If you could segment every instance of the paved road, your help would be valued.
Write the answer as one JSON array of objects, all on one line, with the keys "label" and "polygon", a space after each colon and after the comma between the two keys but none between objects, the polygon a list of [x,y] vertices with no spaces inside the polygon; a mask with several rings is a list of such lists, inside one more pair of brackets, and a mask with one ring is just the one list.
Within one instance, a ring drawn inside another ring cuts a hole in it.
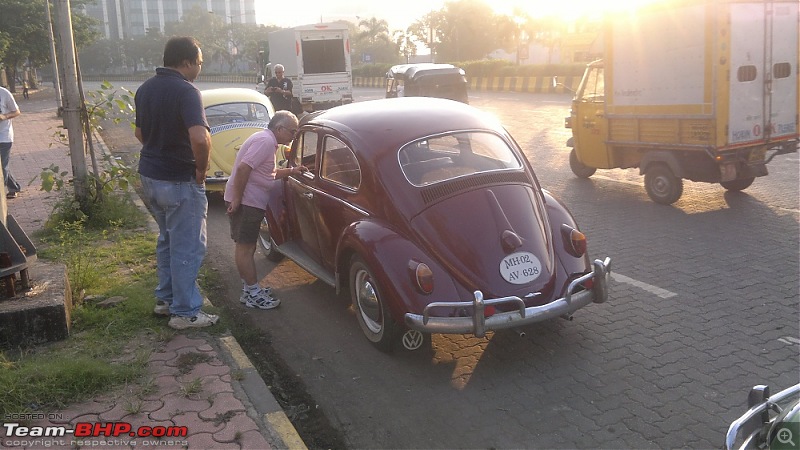
[{"label": "paved road", "polygon": [[[524,148],[542,184],[570,207],[588,238],[591,257],[612,256],[614,272],[610,302],[580,310],[573,321],[556,320],[526,329],[525,338],[511,332],[494,333],[482,339],[463,336],[434,336],[432,351],[389,356],[375,350],[362,336],[349,303],[289,261],[275,265],[259,258],[259,270],[284,301],[279,310],[252,312],[250,325],[271,336],[272,343],[353,448],[719,448],[728,423],[745,410],[746,393],[753,384],[767,383],[777,390],[798,382],[800,364],[798,315],[800,300],[798,155],[778,156],[769,166],[771,175],[759,179],[743,193],[727,193],[718,185],[686,182],[683,198],[671,207],[650,202],[636,170],[600,171],[587,181],[570,174],[563,117],[568,113],[568,96],[501,93],[473,93],[470,103],[497,114]],[[227,279],[236,280],[221,200],[212,199],[209,217],[209,260]],[[379,90],[357,90],[358,99],[380,96]],[[232,305],[236,301],[238,284],[232,281],[228,297]]]}]

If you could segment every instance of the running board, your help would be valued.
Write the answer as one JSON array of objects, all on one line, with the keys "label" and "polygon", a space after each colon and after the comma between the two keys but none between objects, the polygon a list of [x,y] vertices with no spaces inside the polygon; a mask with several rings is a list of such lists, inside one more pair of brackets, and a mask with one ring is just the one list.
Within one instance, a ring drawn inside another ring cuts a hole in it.
[{"label": "running board", "polygon": [[302,250],[296,241],[289,241],[277,247],[277,250],[293,261],[311,274],[330,286],[335,287],[335,278],[333,273],[311,258]]}]

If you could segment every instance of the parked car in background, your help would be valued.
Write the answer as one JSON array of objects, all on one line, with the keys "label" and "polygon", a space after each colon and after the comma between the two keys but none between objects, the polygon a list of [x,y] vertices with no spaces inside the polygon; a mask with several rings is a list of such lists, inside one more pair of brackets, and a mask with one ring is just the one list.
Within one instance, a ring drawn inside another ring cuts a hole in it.
[{"label": "parked car in background", "polygon": [[406,96],[411,97],[418,96],[444,98],[462,102],[468,104],[468,84],[464,70],[449,64],[421,63],[417,64],[406,64],[393,66],[387,73],[386,86],[386,98],[393,98]]},{"label": "parked car in background", "polygon": [[269,121],[275,112],[270,100],[260,93],[250,89],[242,88],[220,88],[201,91],[206,117],[210,127],[212,144],[211,157],[206,179],[206,190],[212,192],[222,192],[231,173],[237,152],[246,139],[256,132],[267,128]]},{"label": "parked car in background", "polygon": [[485,335],[488,331],[520,327],[556,317],[570,318],[575,311],[591,303],[606,301],[610,259],[589,261],[586,238],[565,205],[540,186],[533,169],[512,137],[496,119],[466,104],[442,99],[416,97],[359,102],[304,116],[292,147],[292,165],[305,165],[309,171],[283,179],[284,196],[274,196],[268,206],[260,241],[269,259],[276,261],[285,255],[342,294],[348,292],[364,335],[380,350],[390,352],[398,342],[411,351],[421,347],[433,333]]},{"label": "parked car in background", "polygon": [[800,449],[800,383],[771,396],[769,387],[765,385],[758,385],[753,387],[748,396],[748,404],[749,410],[730,425],[725,440],[725,446],[726,450],[739,449]]}]

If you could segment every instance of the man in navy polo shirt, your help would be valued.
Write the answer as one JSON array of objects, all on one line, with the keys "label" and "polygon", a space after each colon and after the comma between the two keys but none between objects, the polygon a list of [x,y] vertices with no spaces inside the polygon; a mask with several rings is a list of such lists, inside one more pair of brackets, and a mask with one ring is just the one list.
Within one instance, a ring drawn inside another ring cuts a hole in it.
[{"label": "man in navy polo shirt", "polygon": [[145,199],[159,227],[160,234],[157,243],[157,269],[159,281],[155,293],[157,300],[154,313],[160,315],[170,315],[169,326],[175,329],[206,327],[217,323],[218,316],[205,313],[201,308],[203,301],[197,282],[197,276],[206,252],[207,237],[206,222],[208,202],[205,193],[205,177],[209,162],[211,141],[200,92],[192,83],[200,73],[203,57],[198,41],[191,37],[172,37],[166,44],[163,57],[164,67],[156,68],[156,75],[144,82],[136,92],[135,136],[143,144],[139,167]]}]

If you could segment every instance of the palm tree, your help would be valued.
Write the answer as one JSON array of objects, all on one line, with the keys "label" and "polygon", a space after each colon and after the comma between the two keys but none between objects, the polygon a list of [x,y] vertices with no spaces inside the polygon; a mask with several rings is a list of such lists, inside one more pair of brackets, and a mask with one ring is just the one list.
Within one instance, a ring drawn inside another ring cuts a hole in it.
[{"label": "palm tree", "polygon": [[385,43],[390,42],[388,24],[385,20],[372,17],[372,18],[360,20],[358,24],[359,29],[363,28],[365,31],[360,31],[356,37],[359,41],[363,42],[366,41],[371,47],[379,43]]}]

